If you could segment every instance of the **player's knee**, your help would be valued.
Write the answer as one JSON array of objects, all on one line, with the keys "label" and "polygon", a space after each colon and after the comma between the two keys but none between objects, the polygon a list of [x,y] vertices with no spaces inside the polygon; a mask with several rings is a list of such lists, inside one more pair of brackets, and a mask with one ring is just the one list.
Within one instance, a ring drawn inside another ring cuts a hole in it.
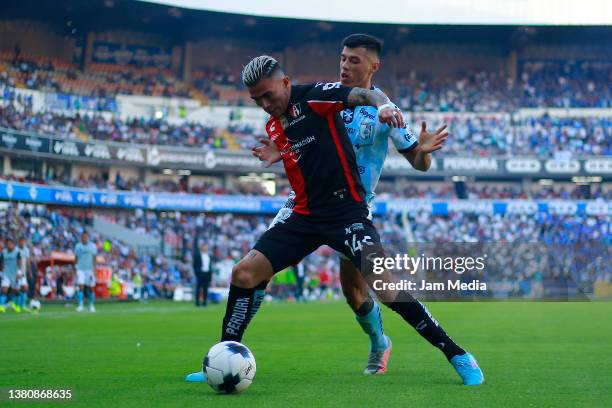
[{"label": "player's knee", "polygon": [[254,271],[250,268],[246,262],[241,262],[233,266],[232,273],[231,282],[232,284],[241,288],[251,288],[256,286],[259,282],[256,281],[256,277]]}]

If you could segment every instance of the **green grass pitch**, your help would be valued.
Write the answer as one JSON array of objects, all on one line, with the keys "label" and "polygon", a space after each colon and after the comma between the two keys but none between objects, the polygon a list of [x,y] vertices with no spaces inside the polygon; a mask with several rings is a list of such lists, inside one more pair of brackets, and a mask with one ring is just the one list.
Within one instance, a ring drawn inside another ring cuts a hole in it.
[{"label": "green grass pitch", "polygon": [[486,383],[479,387],[465,387],[441,353],[424,341],[393,312],[383,307],[385,327],[394,344],[387,375],[367,378],[361,374],[367,358],[368,339],[361,331],[348,307],[342,302],[296,304],[292,303],[265,303],[243,338],[256,357],[257,371],[253,385],[242,395],[216,395],[208,385],[182,382],[186,373],[197,370],[207,349],[217,342],[224,304],[196,310],[192,305],[160,302],[147,304],[117,304],[99,305],[97,314],[82,313],[60,306],[45,306],[39,315],[0,314],[0,387],[34,388],[73,388],[76,401],[62,403],[0,402],[1,406],[134,407],[339,407],[364,407],[483,406],[510,407],[609,406],[612,396],[612,302],[558,303],[505,302],[475,303],[428,303],[430,310],[457,342],[475,354],[485,374]]}]

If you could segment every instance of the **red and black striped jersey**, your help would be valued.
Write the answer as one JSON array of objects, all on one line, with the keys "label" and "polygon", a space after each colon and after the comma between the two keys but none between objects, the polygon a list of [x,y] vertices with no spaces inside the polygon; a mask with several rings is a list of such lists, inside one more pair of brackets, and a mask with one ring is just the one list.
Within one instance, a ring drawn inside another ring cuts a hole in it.
[{"label": "red and black striped jersey", "polygon": [[365,201],[365,192],[357,168],[355,153],[339,113],[348,106],[347,99],[352,88],[343,86],[339,83],[318,83],[303,85],[293,85],[287,111],[279,118],[271,117],[266,126],[266,130],[271,140],[278,146],[289,181],[296,194],[294,211],[301,214],[321,216],[331,216],[344,214],[347,210],[361,208],[367,212]]}]

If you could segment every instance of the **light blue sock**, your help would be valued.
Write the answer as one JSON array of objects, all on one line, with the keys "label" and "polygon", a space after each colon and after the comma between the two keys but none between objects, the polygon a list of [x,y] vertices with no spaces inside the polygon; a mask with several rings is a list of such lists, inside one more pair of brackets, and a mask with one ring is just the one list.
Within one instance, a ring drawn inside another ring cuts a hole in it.
[{"label": "light blue sock", "polygon": [[90,289],[89,294],[89,305],[92,306],[94,305],[95,295],[95,293],[93,289]]},{"label": "light blue sock", "polygon": [[19,299],[19,305],[22,309],[23,308],[26,306],[27,300],[27,296],[26,292],[22,291],[20,294]]},{"label": "light blue sock", "polygon": [[364,316],[360,316],[356,315],[356,319],[364,331],[370,338],[370,349],[373,351],[382,351],[388,347],[388,342],[387,338],[384,334],[383,324],[380,309],[378,303],[374,301],[372,310]]},{"label": "light blue sock", "polygon": [[4,306],[6,303],[7,299],[6,295],[2,294],[1,296],[0,294],[0,306]]},{"label": "light blue sock", "polygon": [[78,302],[78,306],[83,306],[84,296],[84,291],[80,290],[79,290],[77,294]]}]

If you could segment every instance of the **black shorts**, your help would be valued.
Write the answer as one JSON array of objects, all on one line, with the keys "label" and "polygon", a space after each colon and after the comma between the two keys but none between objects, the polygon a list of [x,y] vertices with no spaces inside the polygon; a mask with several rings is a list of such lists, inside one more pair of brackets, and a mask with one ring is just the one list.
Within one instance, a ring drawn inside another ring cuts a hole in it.
[{"label": "black shorts", "polygon": [[293,212],[286,218],[277,220],[259,239],[253,248],[264,254],[271,263],[275,273],[295,264],[322,245],[327,245],[348,257],[355,266],[365,275],[370,273],[372,268],[372,257],[384,257],[379,235],[371,220],[368,219],[367,208],[364,212],[360,210],[337,219],[322,219]]}]

